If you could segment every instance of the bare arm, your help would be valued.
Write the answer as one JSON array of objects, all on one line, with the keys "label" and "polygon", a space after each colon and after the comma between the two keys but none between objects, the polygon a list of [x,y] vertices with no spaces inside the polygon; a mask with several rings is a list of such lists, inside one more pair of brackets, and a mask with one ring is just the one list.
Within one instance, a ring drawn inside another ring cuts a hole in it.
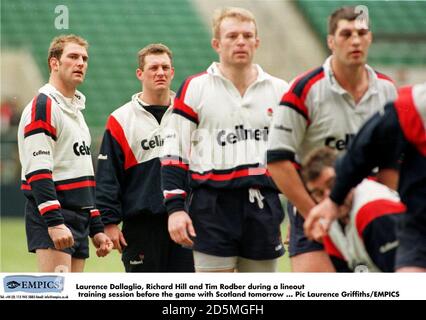
[{"label": "bare arm", "polygon": [[287,198],[298,210],[302,215],[305,219],[310,210],[315,206],[315,203],[308,193],[299,175],[293,165],[291,161],[284,160],[282,161],[273,162],[268,164],[268,169],[274,181],[280,190]]}]

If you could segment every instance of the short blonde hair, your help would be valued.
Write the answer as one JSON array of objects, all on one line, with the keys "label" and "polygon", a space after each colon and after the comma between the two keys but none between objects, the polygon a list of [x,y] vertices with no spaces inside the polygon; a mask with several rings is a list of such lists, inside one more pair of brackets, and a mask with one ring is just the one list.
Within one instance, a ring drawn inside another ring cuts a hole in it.
[{"label": "short blonde hair", "polygon": [[157,44],[150,44],[141,49],[138,53],[138,65],[139,69],[143,70],[145,65],[145,57],[148,55],[158,55],[166,53],[169,57],[172,65],[172,63],[173,55],[171,50],[165,45],[160,43],[155,43]]},{"label": "short blonde hair", "polygon": [[48,51],[48,56],[47,60],[49,71],[50,73],[51,69],[50,64],[50,59],[53,57],[58,59],[59,60],[61,58],[64,48],[67,43],[75,43],[83,47],[87,50],[88,50],[89,45],[87,41],[83,38],[79,36],[72,34],[68,34],[70,35],[60,35],[54,38],[51,42]]},{"label": "short blonde hair", "polygon": [[244,21],[253,22],[255,26],[255,36],[257,36],[257,26],[255,18],[252,12],[246,9],[238,7],[225,7],[223,8],[219,8],[215,10],[213,17],[212,26],[212,30],[213,38],[218,39],[220,38],[220,26],[222,21],[226,18],[235,18],[241,20],[239,21]]}]

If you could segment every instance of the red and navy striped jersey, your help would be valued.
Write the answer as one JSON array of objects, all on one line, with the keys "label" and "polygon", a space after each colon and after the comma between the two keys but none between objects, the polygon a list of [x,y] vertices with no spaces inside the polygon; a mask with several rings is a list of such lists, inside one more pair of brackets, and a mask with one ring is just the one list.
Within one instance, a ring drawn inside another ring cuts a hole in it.
[{"label": "red and navy striped jersey", "polygon": [[[131,101],[115,110],[108,118],[104,135],[99,155],[96,176],[96,206],[100,210],[104,224],[117,224],[122,221],[141,214],[166,214],[166,209],[164,205],[164,200],[160,185],[160,153],[164,143],[163,130],[169,120],[172,110],[171,105],[165,112],[160,122],[149,112],[145,108],[150,106],[138,98],[139,93],[133,95]],[[175,94],[171,93],[171,102]]]},{"label": "red and navy striped jersey", "polygon": [[351,270],[355,270],[357,266],[362,265],[368,267],[369,272],[379,271],[386,272],[393,272],[395,265],[395,254],[398,246],[398,242],[396,233],[397,225],[405,212],[406,208],[400,201],[399,197],[396,192],[379,183],[365,178],[353,191],[352,204],[351,208],[348,214],[348,220],[347,224],[342,226],[338,221],[333,222],[329,232],[329,237],[325,238],[324,245],[327,253],[331,256],[345,261]]},{"label": "red and navy striped jersey", "polygon": [[309,152],[316,148],[327,146],[339,152],[343,152],[364,122],[388,102],[396,99],[396,89],[392,81],[384,75],[375,71],[367,65],[365,66],[369,80],[369,88],[357,104],[350,94],[342,88],[335,78],[331,66],[331,57],[329,57],[322,66],[297,77],[292,83],[290,88],[283,96],[279,106],[274,114],[270,135],[268,150],[268,162],[288,160],[300,163]]},{"label": "red and navy striped jersey", "polygon": [[22,114],[18,131],[18,138],[19,154],[22,167],[22,188],[26,197],[35,201],[41,214],[49,226],[57,225],[63,223],[63,218],[59,209],[62,207],[70,209],[93,209],[95,184],[90,148],[91,142],[91,136],[81,111],[85,106],[85,97],[77,90],[73,99],[65,97],[50,84],[46,84],[39,91],[38,95],[27,105]]}]

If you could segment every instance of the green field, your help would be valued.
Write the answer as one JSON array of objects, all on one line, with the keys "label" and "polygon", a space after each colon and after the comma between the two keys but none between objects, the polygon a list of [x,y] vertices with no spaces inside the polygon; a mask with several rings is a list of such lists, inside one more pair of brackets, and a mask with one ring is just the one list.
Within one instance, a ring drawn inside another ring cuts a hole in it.
[{"label": "green field", "polygon": [[[35,255],[27,252],[24,220],[17,218],[1,218],[0,238],[1,242],[0,253],[0,272],[36,272],[37,268]],[[92,245],[90,250],[91,256],[86,262],[85,272],[124,272],[124,268],[121,262],[119,253],[115,249],[111,254],[104,258],[98,258]],[[279,271],[286,272],[290,271],[288,257],[288,252],[279,260]],[[285,232],[282,233],[284,238]],[[283,232],[285,229],[283,225]]]}]

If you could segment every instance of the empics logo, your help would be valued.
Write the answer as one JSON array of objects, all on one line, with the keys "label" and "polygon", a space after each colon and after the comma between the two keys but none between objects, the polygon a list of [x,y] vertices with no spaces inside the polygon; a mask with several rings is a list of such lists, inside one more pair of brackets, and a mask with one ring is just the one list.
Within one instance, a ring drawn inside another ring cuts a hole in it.
[{"label": "empics logo", "polygon": [[20,291],[33,293],[52,292],[62,292],[64,287],[64,277],[58,276],[39,276],[41,277],[33,276],[26,276],[7,276],[3,279],[4,289],[5,292],[13,292]]}]

